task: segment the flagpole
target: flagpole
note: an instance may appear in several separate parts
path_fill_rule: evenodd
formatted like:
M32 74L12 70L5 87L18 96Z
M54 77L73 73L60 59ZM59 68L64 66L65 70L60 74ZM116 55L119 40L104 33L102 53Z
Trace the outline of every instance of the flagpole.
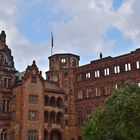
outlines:
M53 54L53 33L51 31L51 57Z

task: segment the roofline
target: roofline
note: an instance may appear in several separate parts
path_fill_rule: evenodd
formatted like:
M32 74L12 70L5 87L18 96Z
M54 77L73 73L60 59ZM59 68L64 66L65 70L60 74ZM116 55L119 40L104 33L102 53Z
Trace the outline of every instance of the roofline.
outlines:
M61 56L70 55L71 55L79 58L80 61L80 56L78 55L77 55L70 53L57 53L48 57L50 59L52 57L61 55L59 56L63 55Z

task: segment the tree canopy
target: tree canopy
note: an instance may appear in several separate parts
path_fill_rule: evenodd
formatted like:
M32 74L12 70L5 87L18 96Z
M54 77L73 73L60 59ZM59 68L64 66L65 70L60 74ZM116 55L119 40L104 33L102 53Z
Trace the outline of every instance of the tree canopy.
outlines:
M93 111L90 117L86 123L85 122L84 131L84 136L85 140L140 140L140 88L136 85L128 83L127 83L124 88L113 91L112 95L108 98L104 106Z

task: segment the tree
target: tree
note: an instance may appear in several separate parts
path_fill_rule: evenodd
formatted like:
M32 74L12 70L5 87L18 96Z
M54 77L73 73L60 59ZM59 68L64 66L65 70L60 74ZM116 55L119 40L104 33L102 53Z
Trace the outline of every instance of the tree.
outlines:
M89 120L85 123L84 130L84 134L85 140L140 140L140 88L136 85L128 83L127 83L124 88L117 90L113 91L112 95L108 98L104 106L93 111Z

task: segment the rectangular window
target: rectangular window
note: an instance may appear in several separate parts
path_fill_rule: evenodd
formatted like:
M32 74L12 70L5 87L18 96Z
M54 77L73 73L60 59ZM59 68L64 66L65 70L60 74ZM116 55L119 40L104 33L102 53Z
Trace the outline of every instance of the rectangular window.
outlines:
M114 70L115 75L116 73L120 73L120 66L116 66L115 65Z
M62 63L66 63L66 59L64 58L62 58L61 61Z
M99 88L95 88L95 96L101 96L101 93Z
M117 90L118 89L118 85L116 83L115 85L115 89Z
M78 80L79 82L82 81L82 75L80 73L78 76Z
M110 88L111 87L107 86L105 88L105 93L106 95L110 94Z
M95 78L100 77L100 73L98 69L96 72L95 70Z
M7 78L4 78L4 88L7 88Z
M140 61L136 61L136 68L139 69L140 69Z
M104 69L104 74L105 76L109 75L109 68L105 68L107 69Z
M38 95L29 95L29 102L33 104L37 104L38 102Z
M83 94L82 90L79 90L78 93L78 99L82 99L83 98Z
M90 73L86 73L86 79L90 79Z
M37 76L36 75L32 75L31 80L32 83L37 83Z
M28 113L28 119L34 121L38 120L38 111L36 110L30 110Z
M90 98L91 97L91 93L92 89L91 88L87 88L86 91L86 98Z
M38 134L37 130L29 130L27 136L27 140L38 140Z
M128 63L126 64L125 65L125 71L130 71L131 69L131 65L132 64Z

